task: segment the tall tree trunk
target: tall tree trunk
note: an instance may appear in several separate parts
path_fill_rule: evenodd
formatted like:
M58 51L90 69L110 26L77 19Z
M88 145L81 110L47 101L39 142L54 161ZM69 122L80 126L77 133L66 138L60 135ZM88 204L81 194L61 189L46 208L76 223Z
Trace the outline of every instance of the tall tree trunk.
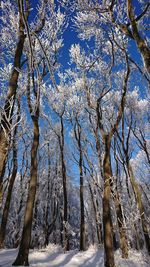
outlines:
M20 105L18 100L18 115L16 125L14 130L13 143L13 168L12 173L10 178L9 183L6 200L5 203L3 211L2 219L0 229L0 248L2 248L4 247L4 243L6 231L7 222L8 218L9 211L11 200L12 193L13 187L15 180L17 172L18 167L17 160L17 152L16 139L18 127L18 125L20 118Z
M135 194L136 199L138 208L140 213L140 215L142 226L144 236L145 240L146 247L149 254L150 256L150 239L149 235L147 222L145 216L144 206L142 200L141 193L137 182L136 182L132 168L129 162L127 162L127 166L129 174L132 187Z
M110 153L111 139L109 135L105 135L105 141L104 139L105 145L105 151L103 164L104 178L104 186L103 205L103 221L104 237L104 241L105 261L105 267L115 267L114 257L113 248L112 233L111 220L110 201L110 194L111 196L110 187L111 172L110 161Z
M92 188L90 182L89 184L89 188L91 196L93 208L94 209L95 221L96 225L97 237L98 243L99 245L102 244L101 228L100 221L99 223L99 218L97 208L96 202L94 198Z
M120 241L120 245L122 253L122 258L128 258L128 246L127 237L126 233L125 226L124 218L122 208L120 196L118 190L117 181L119 178L119 170L118 159L116 156L116 141L114 138L114 156L116 163L116 179L112 178L114 177L112 176L111 184L111 188L113 199L114 201L117 218L118 225L119 229ZM111 174L112 172L112 167L111 169ZM114 186L115 184L115 188ZM111 159L110 160L111 162Z
M32 222L34 205L36 193L37 179L37 171L38 167L37 158L37 152L39 144L39 133L38 116L32 116L33 125L34 129L33 141L31 151L31 162L30 177L30 181L29 185L27 202L26 206L24 222L22 236L18 254L16 259L14 263L12 264L15 266L24 265L22 266L27 266L29 265L28 258L30 244L31 238L31 234Z
M100 104L100 100L101 98L97 100L97 105L96 109L99 127L105 147L105 150L103 164L103 168L104 178L103 176L104 183L104 187L103 206L103 216L104 238L105 260L105 267L113 267L115 266L113 249L113 245L111 231L111 222L110 201L110 185L111 171L110 156L111 140L114 134L117 130L119 126L119 124L122 118L124 110L126 99L127 87L128 81L130 74L130 70L128 62L128 58L126 54L125 53L126 60L126 64L127 68L125 78L124 76L124 80L123 91L121 101L119 107L117 116L116 120L109 133L106 133L106 132L102 123L102 118Z
M64 234L63 241L63 247L65 251L68 251L69 249L69 244L68 227L68 202L67 189L67 185L66 168L64 156L64 131L63 118L62 116L60 117L61 121L61 136L59 140L60 145L61 163L62 170L63 186L63 206L64 204L63 211L64 212L63 219L63 236Z
M50 187L51 170L51 166L50 151L49 142L48 144L48 149L47 153L48 157L48 168L47 183L47 201L46 206L47 204L46 208L45 221L45 230L44 228L45 236L45 248L48 245L49 241L49 216L50 208L49 206L51 201L50 200L51 196L51 192L50 191L52 190L49 190L52 188L52 184L51 183L51 188ZM52 207L52 204L51 205Z
M56 200L54 198L54 205L53 203L54 208L53 206L52 220L49 224L49 221L47 227L46 225L45 240L45 244L44 242L45 248L49 243L49 238L55 227L55 223L57 219L58 215L58 204Z
M85 229L85 219L84 196L84 188L83 171L83 155L82 151L81 136L81 124L80 126L77 116L76 119L76 123L74 128L75 138L77 142L79 153L79 164L80 182L80 251L84 251L86 250L86 246Z
M80 213L80 249L81 251L85 251L86 250L85 243L85 223L84 206L84 187L83 174L83 170L82 159L83 161L82 155L82 151L80 148L80 157L79 161L80 177L80 210L81 208Z
M128 246L126 232L124 222L123 216L121 203L120 201L120 197L116 189L116 192L113 192L113 198L115 206L115 207L117 218L118 225L119 229L120 241L120 246L122 253L122 258L128 258Z
M21 8L18 0L19 12L20 13L19 24L18 42L17 44L14 58L13 69L9 82L9 85L8 92L3 111L1 120L0 133L0 204L2 201L2 189L3 178L5 170L5 166L7 157L10 140L10 131L11 127L13 110L17 87L19 74L18 68L19 70L21 67L21 59L23 51L24 44L26 36L24 33L24 25L22 16L21 12Z

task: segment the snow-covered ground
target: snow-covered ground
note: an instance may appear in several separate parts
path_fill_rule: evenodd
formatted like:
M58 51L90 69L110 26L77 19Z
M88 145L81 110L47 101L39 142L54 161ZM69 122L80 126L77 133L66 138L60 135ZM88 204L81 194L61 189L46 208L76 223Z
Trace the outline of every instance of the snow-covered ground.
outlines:
M72 251L65 253L63 253L62 249L57 246L53 245L49 245L46 249L36 250L31 250L29 258L30 266L35 267L91 267L104 267L103 254L103 250L92 246L85 252ZM120 254L118 250L115 254L116 267L150 267L150 259L146 258L142 252L130 251L130 256L128 260L122 260ZM17 254L17 249L4 249L0 251L0 267L11 267L14 260Z

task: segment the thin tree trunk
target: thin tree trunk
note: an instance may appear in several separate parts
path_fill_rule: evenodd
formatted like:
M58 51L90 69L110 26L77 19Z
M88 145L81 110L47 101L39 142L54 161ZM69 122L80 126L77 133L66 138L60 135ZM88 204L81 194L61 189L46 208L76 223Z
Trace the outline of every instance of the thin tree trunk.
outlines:
M118 225L119 229L120 241L120 245L122 253L122 258L128 258L128 245L126 232L125 227L124 219L121 202L120 197L118 190L117 181L119 177L119 175L118 177L119 171L118 160L116 156L116 140L114 140L114 156L116 163L116 180L115 180L112 175L111 185L111 189L113 198L114 201L117 218ZM111 169L111 174L112 172L112 167ZM114 182L115 184L115 189L114 186Z
M92 189L90 183L89 184L89 188L91 196L93 208L94 209L95 221L96 225L97 237L98 243L99 245L102 244L101 228L100 221L99 223L98 213L96 205L94 198Z
M128 258L128 246L126 232L124 222L122 210L120 199L118 192L116 191L117 192L113 193L113 198L115 206L116 213L117 217L118 226L119 228L120 242L120 246L122 253L122 258Z
M79 170L80 168L80 210L81 208L80 215L80 249L81 251L85 251L86 250L85 243L85 223L84 206L84 187L83 176L82 159L82 152L80 149Z
M117 217L117 221L119 229L120 242L120 246L122 253L122 258L128 258L128 246L126 233L124 221L122 209L120 198L117 187L117 184L116 184L114 189L114 181L112 172L112 168L111 171L111 177L112 177L110 181L111 190L112 196L115 206L116 213ZM111 165L111 160L110 162L110 167Z
M145 240L146 247L149 254L150 256L150 238L148 232L148 227L147 222L145 216L144 206L142 200L141 193L137 182L136 182L132 168L129 162L128 161L127 166L129 174L132 187L134 191L137 203L138 208L140 213L140 215L142 226L144 236Z
M80 182L80 251L84 251L86 250L86 246L85 229L85 219L84 202L84 188L83 171L83 157L81 141L81 127L79 123L78 118L76 118L76 123L74 129L75 137L78 145L79 155L79 164Z
M48 179L47 184L47 190L48 194L47 199L46 213L45 220L45 248L48 245L49 241L49 211L50 197L51 193L50 195L50 182L51 166L50 153L49 142L48 144L48 153L47 151L48 157L48 172L47 181ZM51 186L52 188L52 185Z
M68 227L68 202L67 189L67 185L66 168L64 156L64 129L63 120L62 116L60 117L61 121L61 136L59 140L60 147L61 161L62 172L63 184L63 203L64 207L63 208L64 215L63 216L63 235L64 233L63 242L63 247L65 251L68 251L69 249L69 244Z
M53 218L50 224L49 223L46 229L45 242L45 248L49 243L49 238L55 227L55 223L58 215L58 203L56 203L54 202L53 214L52 218Z
M102 178L103 176L103 166L101 152L101 148L98 132L98 128L99 130L98 126L98 124L95 131L94 131L96 142L96 149L99 163L99 167L101 175Z
M12 193L13 187L15 180L17 172L18 167L17 160L17 155L16 138L18 126L18 124L16 124L14 132L13 141L13 168L12 173L10 178L9 183L6 200L5 203L3 211L1 224L0 229L0 248L2 248L4 247L4 243L6 231L6 229L8 218L10 206ZM20 119L20 110L19 110L17 122L18 123Z

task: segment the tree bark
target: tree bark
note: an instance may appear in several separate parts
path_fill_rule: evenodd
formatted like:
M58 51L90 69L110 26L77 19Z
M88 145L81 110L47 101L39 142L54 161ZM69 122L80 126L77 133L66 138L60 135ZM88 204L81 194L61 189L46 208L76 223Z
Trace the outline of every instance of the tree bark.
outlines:
M6 231L7 222L8 218L9 211L11 199L13 187L17 172L17 150L14 146L13 151L13 168L9 183L7 195L6 200L4 207L3 214L2 213L2 218L0 230L0 248L4 248L4 243Z
M6 229L8 217L10 206L12 193L13 187L15 180L17 172L18 167L17 160L17 154L16 137L18 128L18 124L20 119L20 105L18 100L18 114L17 123L14 130L13 143L13 168L9 183L6 200L4 207L0 229L0 248L2 248L4 247L4 243L6 231Z
M102 240L101 229L102 231L101 227L101 223L100 225L99 218L97 208L96 202L94 198L92 188L90 182L89 184L89 188L91 196L93 206L95 218L96 228L97 234L97 238L99 246L101 243L102 245Z
M69 243L68 228L67 230L68 224L68 202L67 189L67 185L66 168L64 156L64 131L63 118L62 116L60 117L61 121L61 137L59 139L60 148L61 160L62 173L63 183L63 205L64 203L63 212L64 212L63 219L63 238L63 247L65 251L68 251L69 249Z
M104 241L105 261L105 267L115 267L114 257L113 248L112 233L111 220L110 201L110 193L111 195L110 188L111 171L110 164L110 153L111 139L109 135L105 135L105 151L103 164L104 180L104 186L103 205L103 219L104 237Z
M31 238L31 234L32 222L34 205L36 193L37 179L37 171L38 167L37 158L37 152L39 144L39 133L38 116L32 116L34 131L33 141L31 151L31 162L30 177L30 181L28 195L26 207L25 214L23 229L21 241L18 254L16 259L14 263L12 264L15 266L24 265L22 266L27 266L29 265L28 258L30 244Z
M77 116L76 118L76 123L74 128L75 138L77 142L79 153L79 164L80 182L80 251L84 251L86 250L86 246L85 229L85 219L84 202L84 188L83 171L83 156L81 140L81 124L80 126Z
M136 20L134 15L132 3L132 0L127 0L128 8L128 16L130 20L132 32L132 35L142 56L145 66L146 70L147 68L148 73L150 73L150 50L144 39L140 36Z
M13 110L17 87L19 74L18 68L19 70L21 67L21 59L23 51L24 44L26 36L24 33L24 25L22 15L20 9L20 5L18 1L18 3L20 16L19 21L19 25L18 42L16 48L14 59L13 68L14 66L9 82L9 84L7 97L5 103L1 120L0 133L0 204L2 201L2 187L3 177L5 172L5 168L8 151L9 145L10 135L10 131L11 127Z
M127 166L129 174L132 187L135 194L136 199L138 208L140 213L140 215L142 226L144 236L145 240L146 247L149 254L150 256L150 240L148 228L147 222L145 216L144 206L142 200L141 193L137 182L136 182L132 168L129 162L128 161Z
M81 251L85 251L86 250L85 243L85 223L84 206L84 185L83 176L82 159L83 161L82 156L82 150L80 150L79 168L80 170L80 210L81 208L80 213L80 249Z
M120 246L122 253L122 258L128 258L128 246L126 232L124 222L122 210L120 199L118 192L116 191L117 192L113 192L113 198L115 206L115 207L117 218L118 225L119 229L120 241Z

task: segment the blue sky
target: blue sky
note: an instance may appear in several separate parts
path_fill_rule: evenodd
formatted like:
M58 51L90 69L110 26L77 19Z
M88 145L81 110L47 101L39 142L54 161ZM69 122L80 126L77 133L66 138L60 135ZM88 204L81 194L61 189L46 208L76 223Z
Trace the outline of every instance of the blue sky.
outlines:
M85 47L85 42L80 40L78 37L77 31L76 31L72 20L75 13L73 12L69 17L68 22L68 26L63 35L64 43L64 45L62 49L61 50L59 57L59 61L64 69L69 67L68 63L69 59L69 50L72 44L80 43L82 45L81 46ZM141 57L134 40L130 39L129 42L129 51L132 56L133 59L138 63L142 65L142 61ZM32 10L31 9L30 17L31 22L32 20L36 14L36 9L38 5L39 1L40 0L32 0L30 1ZM137 0L133 0L133 4L135 8L135 12L138 16L141 12L141 10L140 5ZM55 0L56 8L57 9L59 5L57 0ZM150 32L146 31L147 36L150 37ZM145 0L145 4L149 1ZM146 24L147 26L148 22L146 19Z
M69 22L68 27L63 35L64 41L64 45L61 51L59 58L59 60L62 65L63 70L66 70L64 69L69 68L69 63L68 65L69 59L69 50L72 44L79 43L84 47L85 47L85 42L80 40L78 37L74 27L73 26L73 21L71 20L74 14L72 14L72 15L69 19L68 24ZM129 48L130 54L131 54L133 59L142 66L144 66L143 65L140 54L135 43L136 42L132 40L130 40L129 44ZM33 8L32 12L31 10L31 15L30 20L34 19L33 18L36 14L36 8L38 4L38 0L31 0L31 8ZM75 164L72 165L72 170L77 174L79 173ZM134 0L136 8L136 12L139 13L139 6L137 5L137 1ZM145 90L142 90L143 86L141 89L141 95L143 95ZM69 138L67 135L67 140L68 142ZM72 143L69 140L70 144ZM138 78L137 76L136 79ZM138 81L137 82L138 84Z

